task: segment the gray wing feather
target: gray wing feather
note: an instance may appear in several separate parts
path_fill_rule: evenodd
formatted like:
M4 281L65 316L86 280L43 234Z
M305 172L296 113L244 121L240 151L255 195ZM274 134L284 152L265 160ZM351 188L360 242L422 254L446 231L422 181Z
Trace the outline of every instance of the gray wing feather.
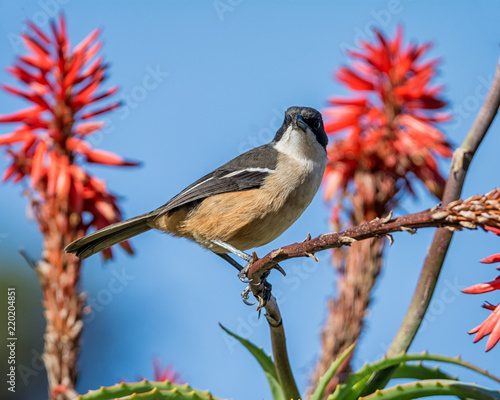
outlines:
M217 169L206 175L186 188L168 202L154 211L160 215L193 202L215 195L230 192L248 190L260 187L270 172L275 170L277 164L278 152L270 145L268 144L251 150L235 158ZM238 171L244 171L236 175L228 176Z
M207 175L191 186L185 189L167 203L156 210L160 215L178 208L185 206L190 203L212 196L223 193L247 190L260 187L269 173L260 171L245 171L234 177L225 177L233 171L216 170L212 173Z

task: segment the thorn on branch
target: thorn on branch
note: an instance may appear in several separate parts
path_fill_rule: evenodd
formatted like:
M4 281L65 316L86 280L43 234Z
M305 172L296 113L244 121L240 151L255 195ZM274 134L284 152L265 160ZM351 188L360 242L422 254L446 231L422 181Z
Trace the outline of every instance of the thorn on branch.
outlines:
M387 223L391 220L393 215L393 211L391 210L388 215L382 218L381 220L382 224L386 224Z
M452 165L451 170L451 172L455 174L459 172L464 169L464 160L465 156L468 152L469 151L462 147L458 147L455 151L453 155Z
M286 276L286 273L284 269L278 264L277 264L272 268L277 270L284 276Z
M303 241L303 243L311 240L311 236L309 232L307 235L307 236Z
M271 257L274 259L275 258L286 253L282 248L280 248L276 250L271 253Z
M258 299L258 306L256 310L259 314L259 319L260 317L260 313L262 309L265 305L265 302L263 298L259 296Z
M387 237L389 239L391 247L393 245L394 241L394 239L392 235L391 234L388 234L384 236Z
M308 257L312 258L317 262L319 262L318 258L312 253L307 252L304 254Z
M400 228L401 231L405 231L408 232L412 235L416 233L418 231L415 229L410 227L402 226Z
M339 237L339 243L342 245L350 246L353 243L357 241L357 240L351 237L344 236L340 236L342 237Z
M433 212L436 211L442 207L442 202L438 202L440 203L436 204L436 206L432 207L429 211Z

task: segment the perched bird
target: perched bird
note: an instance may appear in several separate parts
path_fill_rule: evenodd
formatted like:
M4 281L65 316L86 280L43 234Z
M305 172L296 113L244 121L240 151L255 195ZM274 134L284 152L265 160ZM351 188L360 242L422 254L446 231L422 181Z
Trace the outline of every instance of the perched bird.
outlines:
M235 158L196 181L162 206L148 213L111 225L72 242L64 249L68 253L72 253L81 258L86 258L104 249L152 229L157 229L179 237L185 237L214 252L241 270L241 266L226 253L233 253L250 263L252 258L244 250L265 245L279 236L297 220L313 199L320 185L327 162L327 139L321 115L316 109L305 107L291 107L285 113L284 122L271 142L253 149Z

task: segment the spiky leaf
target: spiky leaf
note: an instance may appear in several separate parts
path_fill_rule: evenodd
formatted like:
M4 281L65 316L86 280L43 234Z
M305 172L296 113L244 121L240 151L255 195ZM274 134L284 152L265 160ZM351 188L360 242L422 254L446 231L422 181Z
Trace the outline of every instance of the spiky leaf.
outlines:
M231 336L240 342L255 358L260 365L264 372L269 384L273 398L275 400L285 400L285 396L282 388L279 382L276 371L275 366L270 356L265 353L262 349L258 347L248 340L241 337L233 333L226 328L221 324L219 324L224 331Z
M354 349L356 345L356 342L346 349L342 355L335 360L324 375L320 379L317 387L315 391L311 397L311 400L321 400L324 394L326 388L335 373L343 362L344 362Z
M454 377L442 371L438 367L434 368L430 368L419 363L418 365L412 364L402 364L396 371L393 375L391 379L409 379L422 380L437 379L458 380L458 377Z
M458 365L474 371L500 383L500 379L490 374L486 371L460 359L438 355L434 355L426 353L412 354L403 353L394 357L384 358L371 364L367 364L357 372L353 374L341 385L337 389L330 397L333 400L341 400L339 399L352 400L357 399L359 393L351 391L353 386L359 387L364 386L363 382L366 383L368 378L374 373L381 370L399 365L407 362L416 361L434 361ZM365 396L371 394L367 393Z
M178 385L167 381L161 382L156 382L144 380L136 383L122 383L114 385L110 387L102 387L98 390L90 391L86 394L77 397L78 400L109 400L118 398L123 399L131 398L149 400L157 399L180 400L220 400L212 396L208 391L204 392L192 389L188 384L182 385Z
M402 385L398 385L387 389L379 390L365 397L360 397L360 399L367 400L410 400L418 398L433 396L456 396L461 398L465 398L479 400L500 400L500 391L494 390L470 383L466 383L449 380L435 380L433 381L420 381Z

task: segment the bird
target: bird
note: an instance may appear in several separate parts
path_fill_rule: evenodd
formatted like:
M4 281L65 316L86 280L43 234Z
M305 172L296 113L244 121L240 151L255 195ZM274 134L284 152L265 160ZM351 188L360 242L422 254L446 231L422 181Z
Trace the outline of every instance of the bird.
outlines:
M186 238L215 253L234 266L244 275L253 259L245 250L262 246L276 239L298 219L311 202L320 186L327 163L327 148L328 140L320 112L313 108L293 106L286 110L283 123L271 142L252 149L238 156L194 182L159 208L136 217L112 224L72 242L65 247L65 252L74 254L78 257L84 259L109 247L153 229L169 233L174 236ZM231 257L231 253L246 261L247 265L243 268Z

